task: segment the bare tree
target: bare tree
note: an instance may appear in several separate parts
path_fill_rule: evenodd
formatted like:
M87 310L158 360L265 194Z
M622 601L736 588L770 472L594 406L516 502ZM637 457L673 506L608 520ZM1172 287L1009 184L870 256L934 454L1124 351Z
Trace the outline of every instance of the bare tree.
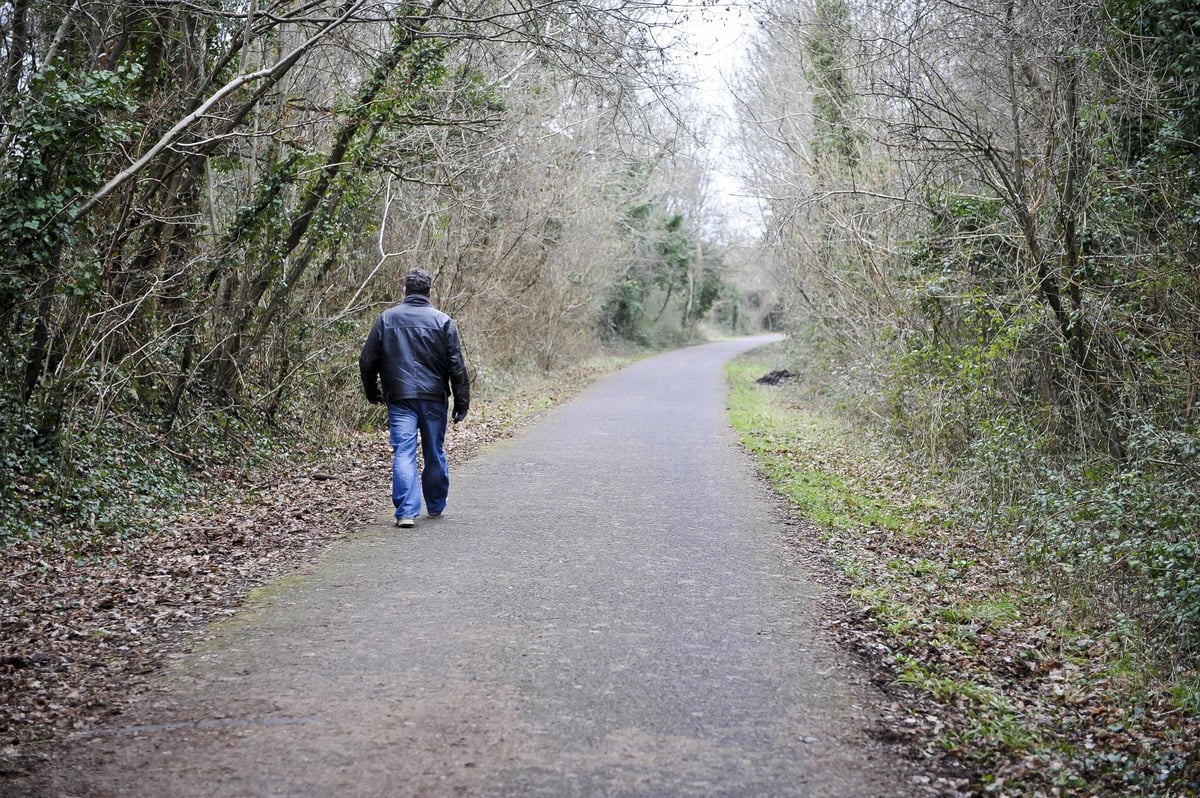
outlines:
M380 203L407 215L396 231L418 236L393 248L411 251L450 214L470 221L442 269L471 261L471 280L486 286L479 271L507 261L541 269L566 242L572 219L556 218L562 209L514 187L515 203L496 199L500 127L514 76L536 70L547 88L566 85L576 94L554 106L526 107L527 112L556 115L567 128L615 139L635 129L637 94L653 88L647 61L656 51L645 7L635 1L596 5L570 0L533 5L503 3L260 2L159 6L103 0L0 6L7 87L2 170L8 197L0 222L5 243L28 255L5 268L0 319L16 357L5 377L31 407L46 403L41 424L52 431L75 396L101 396L97 410L135 396L170 428L192 390L276 415L295 376L311 366L313 311L346 297L351 308L364 308L360 264L369 262ZM576 145L544 148L546 182L562 187L554 171L583 169ZM566 294L551 296L553 324L575 323L588 303ZM562 282L587 295L598 277L576 257L576 276ZM540 143L548 139L544 122L524 123ZM594 147L592 159L613 157L613 147ZM23 92L33 92L34 104L18 105Z

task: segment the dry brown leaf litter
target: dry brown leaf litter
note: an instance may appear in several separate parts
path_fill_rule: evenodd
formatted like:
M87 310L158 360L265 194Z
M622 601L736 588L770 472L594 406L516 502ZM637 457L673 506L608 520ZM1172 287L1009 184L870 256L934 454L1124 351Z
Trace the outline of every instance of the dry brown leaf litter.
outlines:
M343 445L316 455L282 459L270 469L255 473L225 472L201 474L198 478L223 487L216 501L200 501L166 525L159 535L79 554L50 539L17 543L6 549L0 596L0 781L38 767L55 741L120 714L126 699L143 688L146 678L193 643L195 634L208 622L234 612L249 590L318 556L331 543L372 522L386 508L390 489L390 449L385 432L353 434ZM486 443L504 437L549 400L531 391L494 408L480 402L469 419L453 428L447 436L447 453L452 463L461 462ZM573 386L558 386L560 396L584 383L587 375L576 374Z

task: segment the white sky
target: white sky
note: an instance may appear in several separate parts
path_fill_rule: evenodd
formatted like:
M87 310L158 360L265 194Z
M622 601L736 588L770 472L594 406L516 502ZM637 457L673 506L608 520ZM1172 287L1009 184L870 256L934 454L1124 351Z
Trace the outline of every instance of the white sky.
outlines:
M761 218L757 203L748 193L737 176L737 148L729 142L736 123L730 86L747 50L754 23L754 16L743 0L707 5L680 0L674 0L678 28L684 40L679 47L679 69L695 83L697 102L706 118L702 127L712 133L709 144L710 158L713 167L712 186L717 200L735 229L754 236L761 228Z

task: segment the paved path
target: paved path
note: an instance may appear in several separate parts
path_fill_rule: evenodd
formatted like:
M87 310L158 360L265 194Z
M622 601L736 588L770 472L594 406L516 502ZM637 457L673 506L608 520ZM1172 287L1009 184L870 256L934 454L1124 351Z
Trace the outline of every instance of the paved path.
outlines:
M597 384L516 439L494 446L455 471L447 516L404 532L383 525L362 531L306 572L283 581L222 629L216 641L170 672L160 699L139 725L96 736L80 748L80 766L53 787L54 794L156 796L889 796L906 794L893 764L863 741L864 718L846 670L813 626L815 588L783 540L784 530L728 428L721 363L766 339L748 339L694 347L643 361Z

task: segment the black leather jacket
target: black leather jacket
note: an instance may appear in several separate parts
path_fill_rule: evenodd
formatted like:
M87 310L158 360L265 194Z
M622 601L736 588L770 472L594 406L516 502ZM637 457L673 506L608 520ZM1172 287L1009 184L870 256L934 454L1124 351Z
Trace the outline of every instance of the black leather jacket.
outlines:
M359 363L364 392L370 402L396 402L408 399L445 400L453 392L455 413L466 413L469 407L469 383L455 321L432 306L428 297L420 294L408 294L402 303L383 312L374 325L363 347Z

